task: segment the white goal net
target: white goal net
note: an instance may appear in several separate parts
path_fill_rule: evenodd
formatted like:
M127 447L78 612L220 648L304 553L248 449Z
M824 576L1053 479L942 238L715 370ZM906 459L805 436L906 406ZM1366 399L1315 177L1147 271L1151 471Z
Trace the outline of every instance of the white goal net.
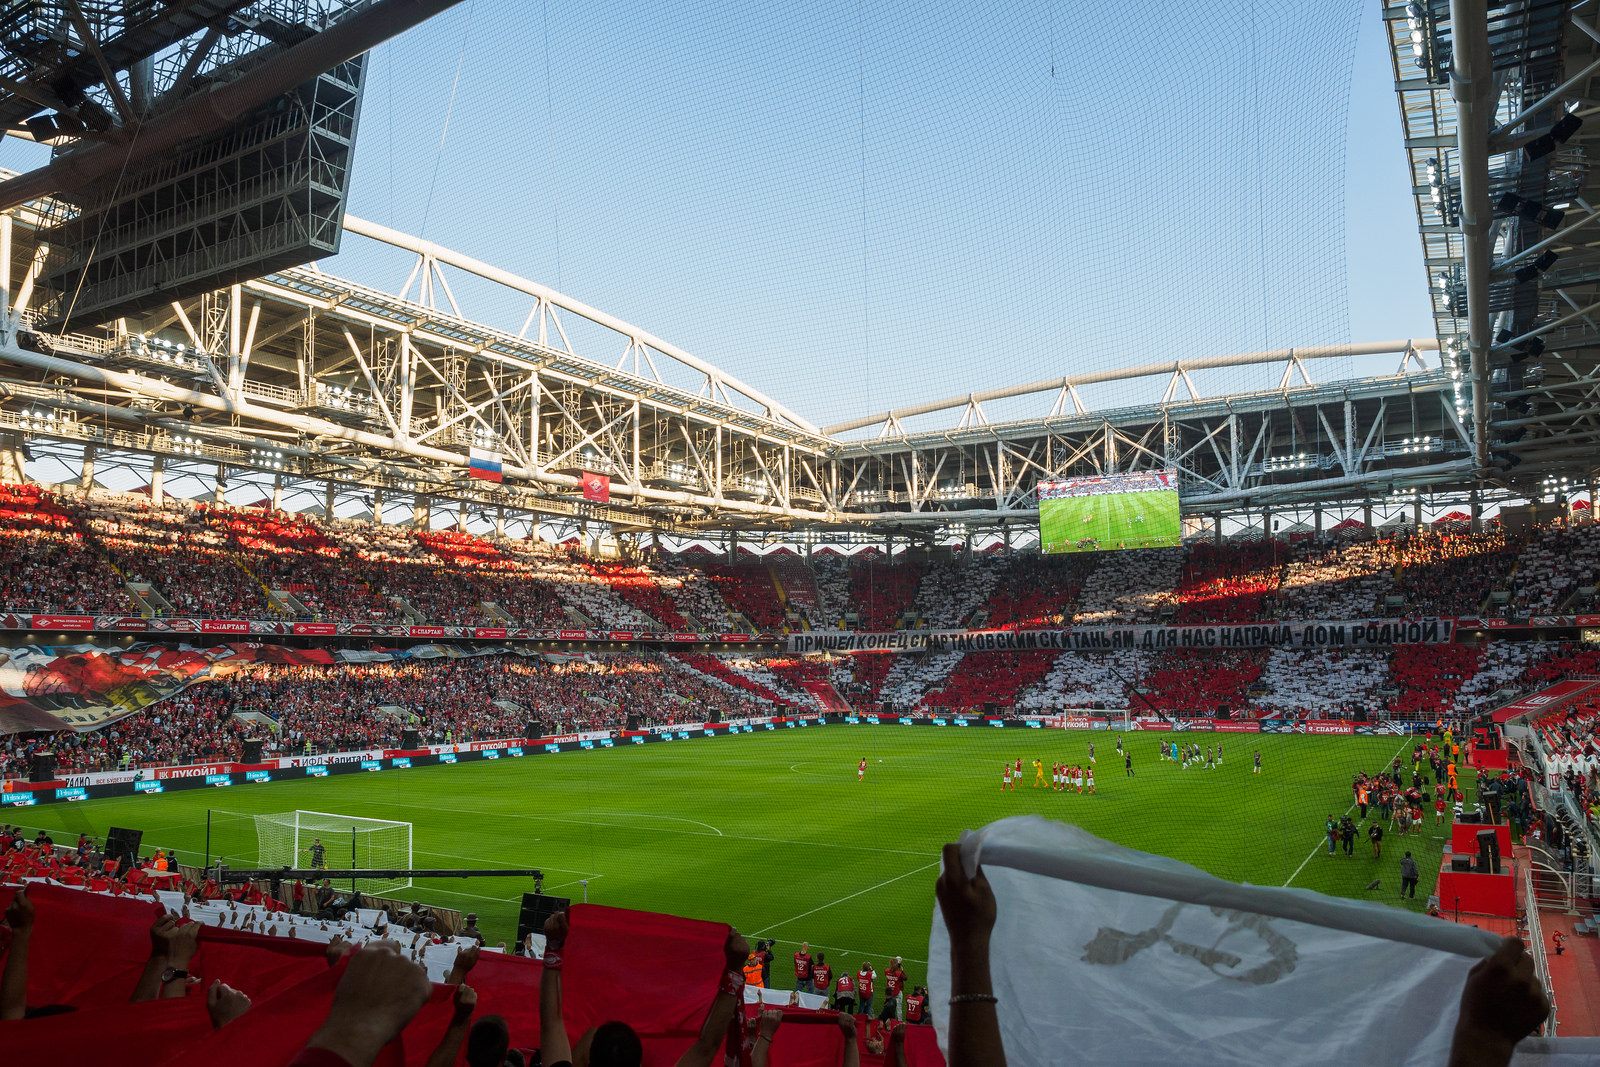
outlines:
M304 810L254 815L258 860L261 867L348 869L408 869L412 867L412 823ZM412 886L410 877L359 879L356 884L360 892L383 895Z

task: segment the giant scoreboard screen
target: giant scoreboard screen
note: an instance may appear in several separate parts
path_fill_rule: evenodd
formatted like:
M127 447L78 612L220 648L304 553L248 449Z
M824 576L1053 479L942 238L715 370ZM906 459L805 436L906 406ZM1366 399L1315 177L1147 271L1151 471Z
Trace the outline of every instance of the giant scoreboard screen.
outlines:
M1041 481L1038 486L1041 548L1046 554L1127 549L1175 547L1182 543L1177 472L1169 469Z

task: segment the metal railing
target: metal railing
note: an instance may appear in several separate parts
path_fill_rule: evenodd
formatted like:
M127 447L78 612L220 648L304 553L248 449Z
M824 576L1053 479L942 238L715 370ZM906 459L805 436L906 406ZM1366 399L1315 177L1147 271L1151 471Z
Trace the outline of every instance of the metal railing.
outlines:
M1549 970L1537 893L1533 878L1534 863L1530 853L1530 861L1521 865L1522 884L1527 933L1526 941L1534 961L1536 973L1549 999L1550 1011L1540 1028L1540 1035L1553 1036L1557 1033L1557 999ZM1570 896L1570 882L1568 888Z

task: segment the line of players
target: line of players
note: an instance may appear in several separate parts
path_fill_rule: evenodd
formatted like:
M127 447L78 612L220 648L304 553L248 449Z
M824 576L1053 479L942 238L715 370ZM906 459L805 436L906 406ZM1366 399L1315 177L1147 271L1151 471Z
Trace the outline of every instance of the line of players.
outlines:
M1045 788L1057 792L1075 791L1080 794L1093 794L1097 793L1094 769L1094 747L1091 743L1089 747L1089 766L1053 762L1049 782L1045 777L1043 760L1036 758L1031 762L1035 775L1031 788ZM1003 763L1002 778L1002 791L1013 791L1025 776L1023 759L1019 758L1013 762Z

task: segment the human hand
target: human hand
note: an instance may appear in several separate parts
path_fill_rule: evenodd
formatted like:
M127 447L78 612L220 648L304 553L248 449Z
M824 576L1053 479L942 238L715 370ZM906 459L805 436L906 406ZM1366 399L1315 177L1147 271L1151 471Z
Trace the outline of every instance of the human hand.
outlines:
M903 1048L906 1038L906 1026L902 1024L892 1027L889 1031L887 1038L887 1052L892 1055L898 1049Z
M453 998L453 1022L458 1023L464 1023L474 1012L477 1002L477 994L469 985L461 984L456 986Z
M327 1019L308 1043L308 1047L325 1049L341 1056L354 1067L365 1067L373 1062L379 1051L402 1030L427 1000L431 989L424 968L410 962L384 941L353 952L335 992Z
M544 933L546 940L546 952L559 951L563 946L569 931L569 921L566 912L556 912L548 917L544 925Z
M1507 1062L1516 1043L1536 1030L1549 1015L1550 1004L1535 973L1533 959L1519 939L1509 937L1494 954L1476 964L1469 973L1463 991L1453 1045L1455 1049L1473 1048L1480 1052L1503 1053Z
M214 980L207 991L206 998L207 1010L214 1028L220 1028L245 1013L251 1007L251 1000L247 995L231 987L219 980Z
M325 950L325 958L329 967L333 967L353 948L342 936L336 934L328 943Z
M186 969L198 948L198 940L202 924L193 922L179 925L175 919L173 924L162 931L161 938L164 946L162 953L171 967L178 969Z
M847 1041L853 1040L856 1032L856 1019L853 1013L847 1012L840 1012L837 1017L837 1022Z
M766 1009L760 1012L758 1020L758 1037L764 1037L770 1041L781 1026L783 1015L782 1011L778 1009Z
M25 886L17 889L10 904L5 911L5 921L12 931L19 934L31 931L35 918L35 908L28 896Z
M986 954L990 935L996 919L996 902L988 881L980 868L972 879L967 877L962 864L959 843L950 843L943 846L943 869L935 887L941 913L951 940L953 952L980 949Z
M479 960L480 948L475 941L467 945L459 948L454 960L451 970L446 979L446 984L459 985Z
M750 954L750 948L745 938L735 930L730 930L729 935L724 945L725 960L729 970L742 971L743 966Z

